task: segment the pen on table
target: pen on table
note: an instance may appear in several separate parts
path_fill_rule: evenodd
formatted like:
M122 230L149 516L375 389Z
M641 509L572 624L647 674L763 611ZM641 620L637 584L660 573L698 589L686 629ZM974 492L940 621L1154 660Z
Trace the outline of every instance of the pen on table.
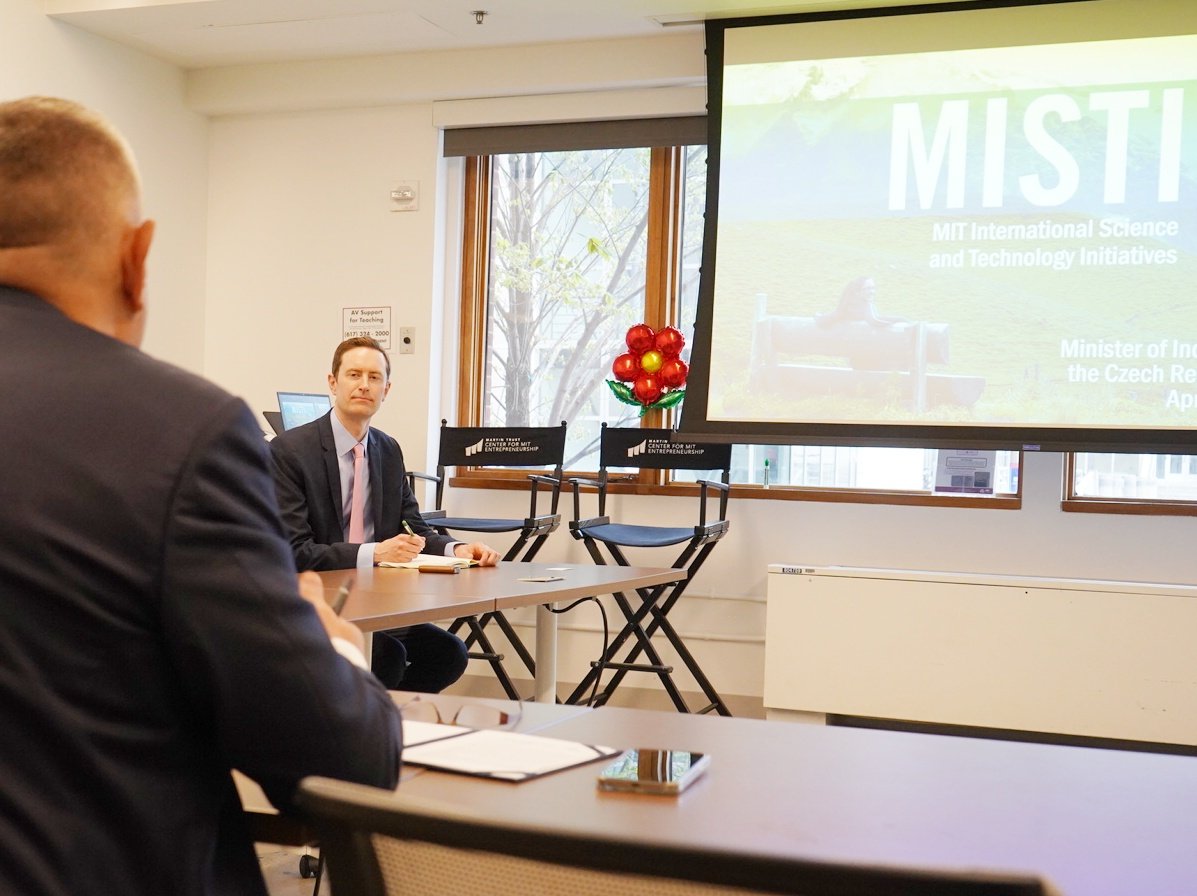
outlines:
M351 574L343 583L339 589L332 603L332 607L335 613L339 616L350 592L354 584L355 577Z

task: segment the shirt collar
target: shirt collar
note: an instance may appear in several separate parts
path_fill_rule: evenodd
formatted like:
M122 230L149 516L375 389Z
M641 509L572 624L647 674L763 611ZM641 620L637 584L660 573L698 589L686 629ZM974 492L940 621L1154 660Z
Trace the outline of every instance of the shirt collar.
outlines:
M358 441L346 430L337 417L335 412L330 412L329 416L333 434L337 457L343 456L351 452L353 447ZM368 451L369 427L367 427L366 432L361 441L364 450Z

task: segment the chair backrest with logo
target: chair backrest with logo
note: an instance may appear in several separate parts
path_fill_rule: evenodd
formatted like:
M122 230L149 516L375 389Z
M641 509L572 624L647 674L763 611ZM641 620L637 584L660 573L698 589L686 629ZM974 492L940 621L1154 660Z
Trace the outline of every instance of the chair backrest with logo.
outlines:
M438 457L435 509L442 509L446 468L467 466L513 468L532 467L546 469L546 476L560 481L565 448L566 426L564 421L558 426L534 427L451 427L442 419Z
M730 477L731 445L680 441L673 441L673 431L665 428L611 427L603 424L600 443L599 504L599 515L605 515L605 489L611 469L628 468L720 471L720 480L727 485ZM727 491L721 493L718 517L722 519L726 517Z

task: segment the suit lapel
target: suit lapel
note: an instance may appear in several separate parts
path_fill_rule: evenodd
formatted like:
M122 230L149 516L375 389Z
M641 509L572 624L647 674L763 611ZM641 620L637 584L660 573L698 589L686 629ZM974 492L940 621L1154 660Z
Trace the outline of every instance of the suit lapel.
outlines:
M329 499L333 512L334 527L341 532L340 539L346 539L347 535L344 530L344 505L341 490L339 461L329 415L319 418L317 425L326 475Z
M396 533L385 533L384 520L384 505L388 494L387 477L381 447L381 440L376 433L368 441L368 453L370 488L371 517L374 525L375 539L380 541Z

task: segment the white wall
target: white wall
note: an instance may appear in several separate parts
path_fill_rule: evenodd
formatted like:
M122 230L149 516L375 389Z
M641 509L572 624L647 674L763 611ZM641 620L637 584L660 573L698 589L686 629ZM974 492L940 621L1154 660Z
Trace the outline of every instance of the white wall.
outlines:
M440 280L433 260L440 241L435 204L439 141L426 106L404 106L311 113L283 113L214 120L211 129L210 166L211 173L206 373L225 387L244 395L256 410L276 407L275 390L324 391L333 349L342 337L342 308L385 305L391 309L392 325L416 327L418 351L410 356L392 352L392 390L375 423L402 440L422 462L427 416L440 412L428 398L439 375L439 341L432 345L433 323L439 327L440 302L432 287ZM417 212L392 212L389 191L400 178L419 181L427 191Z
M424 468L432 459L428 443L441 416L452 416L457 363L453 354L459 188L454 166L438 159L436 78L446 74L453 99L557 92L576 93L578 114L586 114L585 91L595 89L594 70L573 65L574 58L621 58L611 70L633 70L651 90L673 89L703 74L702 36L619 43L620 56L604 45L522 49L501 54L421 56L422 67L375 59L193 73L188 88L195 103L216 116L211 128L206 372L231 389L242 391L256 408L273 407L275 389L321 389L345 305L391 305L394 326L413 325L419 334L416 355L393 355L395 388L376 422L403 442L411 467ZM748 500L733 503L731 531L692 586L676 617L718 687L729 694L762 694L765 578L768 563L788 562L1191 583L1195 518L1063 514L1059 508L1062 457L1049 453L1024 459L1024 509L1016 511ZM611 512L630 521L690 523L693 505L677 497L619 497ZM570 635L568 626L596 624L597 615L580 608L565 623L561 678L577 680L594 648L594 638ZM473 490L451 496L486 515L523 516L525 497L512 492ZM419 179L423 191L417 212L391 213L388 192L399 179ZM538 559L586 560L563 527ZM633 558L652 565L660 558L646 554ZM334 93L342 108L325 109Z
M145 350L198 372L203 367L204 247L206 228L206 117L189 109L184 100L184 74L176 68L44 16L37 0L5 0L0 6L0 98L11 99L33 94L63 96L94 108L110 119L130 141L142 170L147 215L159 221L151 256L148 286L149 314Z
M609 115L613 106L644 110L677 100L669 92L702 82L702 38L694 36L457 54L227 69L189 74L43 16L36 0L6 0L0 7L0 97L50 93L77 99L104 112L128 135L142 163L148 212L160 222L150 270L151 313L146 350L208 375L249 399L254 408L273 407L276 388L321 389L343 306L390 304L394 323L418 328L417 354L395 357L395 387L378 423L403 441L414 467L430 462L428 443L441 416L451 416L456 372L453 343L459 184L454 167L439 160L437 120L465 114L514 121L527 106ZM751 500L733 503L731 531L692 586L677 618L721 691L760 696L766 565L793 562L1191 583L1197 519L1062 513L1059 509L1061 457L1051 454L1025 458L1023 508L1020 512ZM632 521L689 521L693 506L682 498L619 497L611 509ZM597 622L594 612L580 608L565 623L561 677L578 679L595 642L567 630ZM525 499L517 493L475 490L453 496L486 514L521 515ZM423 191L418 212L392 213L387 193L398 179L419 179ZM586 560L564 528L546 546L541 559ZM541 92L557 98L499 101ZM604 96L586 94L605 87L617 88Z
M375 423L401 440L410 463L422 466L441 416L453 417L459 234L445 222L460 219L460 184L455 163L441 160L438 118L477 123L509 122L548 107L558 119L566 106L577 118L610 117L665 110L702 111L703 94L684 85L705 77L701 35L419 56L418 64L401 56L241 67L191 72L187 90L193 106L211 115L205 373L261 410L276 407L276 390L323 391L333 348L341 339L344 307L389 306L393 328L416 327L416 354L391 353L394 386ZM422 186L418 210L396 212L388 194L397 183L415 180ZM608 75L613 91L594 92L596 75L610 58L621 58L618 74ZM525 95L548 86L562 91L533 103ZM641 88L627 90L628 72L635 72Z

